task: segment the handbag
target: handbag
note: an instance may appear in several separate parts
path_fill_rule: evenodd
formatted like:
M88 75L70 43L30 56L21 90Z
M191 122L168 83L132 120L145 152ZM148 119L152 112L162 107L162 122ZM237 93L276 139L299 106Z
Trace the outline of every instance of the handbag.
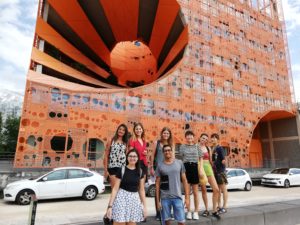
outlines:
M200 168L200 164L198 161L198 171L201 171L202 173L202 177L201 179L199 175L199 181L200 185L206 185L208 183L208 179L202 165Z
M108 218L106 215L103 217L103 221L104 225L113 225L113 220Z

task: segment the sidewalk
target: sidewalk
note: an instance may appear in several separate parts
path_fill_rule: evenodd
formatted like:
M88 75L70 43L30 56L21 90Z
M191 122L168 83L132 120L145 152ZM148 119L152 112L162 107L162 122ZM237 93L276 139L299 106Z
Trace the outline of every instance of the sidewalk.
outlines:
M40 201L37 206L36 225L55 225L96 224L100 224L100 220L102 219L107 207L110 194L101 194L93 201L86 201L79 198L73 199ZM246 208L247 210L254 211L247 208L252 206L254 209L264 207L263 205L271 204L275 205L270 210L275 208L276 205L286 205L286 203L274 203L277 202L282 202L294 200L300 204L300 187L295 187L287 189L279 188L267 188L258 186L253 188L251 192L239 191L229 191L229 212L222 217L224 217L222 224L227 225L224 221L229 221L242 213L237 210ZM0 225L26 225L27 223L29 212L29 206L20 206L13 203L6 203L2 200L0 200ZM155 224L159 225L158 221L153 221L153 216L155 215L154 198L147 198L147 205L149 218L147 224ZM217 224L215 221L202 218L196 223L200 224ZM228 225L248 225L249 224L242 222L244 223L228 223ZM289 211L281 210L284 212L281 216L285 219L285 215L289 215ZM200 211L204 210L202 199L200 201ZM300 209L299 207L296 215L300 217ZM250 225L265 225L267 224L254 223ZM211 199L211 192L208 193L208 198ZM209 200L209 209L211 209L211 203ZM300 220L299 222L290 225L300 224ZM288 224L282 223L279 225L286 225ZM261 213L259 217L263 216Z
M247 206L235 208L230 208L227 213L223 214L221 220L216 220L215 218L209 217L208 218L200 217L200 219L196 221L194 220L186 221L187 225L191 224L206 225L295 225L300 224L300 200L295 200L293 201L281 202L251 206ZM156 225L161 224L152 217L148 218L146 223L141 223L139 224ZM90 223L86 222L84 223L74 223L74 225L103 225L103 222L98 222ZM175 221L171 224L177 224Z

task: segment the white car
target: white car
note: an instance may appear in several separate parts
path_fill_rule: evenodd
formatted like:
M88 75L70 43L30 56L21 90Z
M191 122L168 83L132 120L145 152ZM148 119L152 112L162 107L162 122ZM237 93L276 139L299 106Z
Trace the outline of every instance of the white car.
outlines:
M242 189L246 191L250 191L252 188L252 181L247 171L237 168L227 168L226 171L228 183L227 188L228 190L233 189ZM208 183L207 188L211 190L211 188Z
M298 168L278 168L276 169L275 169L270 173L263 176L261 183L262 185L275 186L281 186L287 188L293 185L300 185L300 169Z
M38 178L34 179L21 180L8 184L4 190L4 201L15 201L21 205L26 205L30 203L32 193L35 194L38 200L43 199L65 198L72 197L78 197L80 196L87 200L92 200L96 198L98 193L102 193L105 191L104 180L103 176L97 173L85 168L77 167L63 167L61 168L57 168L50 172Z

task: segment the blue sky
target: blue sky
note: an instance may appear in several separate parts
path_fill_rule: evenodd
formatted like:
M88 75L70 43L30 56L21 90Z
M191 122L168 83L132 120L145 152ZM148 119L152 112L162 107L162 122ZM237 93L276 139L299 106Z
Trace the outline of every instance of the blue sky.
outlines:
M33 40L34 29L37 12L38 0L0 0L0 76L1 80L0 85L0 89L5 89L12 90L23 93L24 91L27 71L29 66L29 62ZM296 100L300 103L300 19L300 0L282 0L284 10L290 53L292 71Z

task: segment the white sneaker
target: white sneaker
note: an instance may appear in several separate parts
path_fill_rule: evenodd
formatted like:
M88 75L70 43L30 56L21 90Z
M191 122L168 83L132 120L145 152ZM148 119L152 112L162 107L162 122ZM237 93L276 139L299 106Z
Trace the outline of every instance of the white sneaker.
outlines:
M192 213L191 212L187 212L186 219L188 220L192 220Z
M198 212L193 212L193 220L199 220L199 216Z

